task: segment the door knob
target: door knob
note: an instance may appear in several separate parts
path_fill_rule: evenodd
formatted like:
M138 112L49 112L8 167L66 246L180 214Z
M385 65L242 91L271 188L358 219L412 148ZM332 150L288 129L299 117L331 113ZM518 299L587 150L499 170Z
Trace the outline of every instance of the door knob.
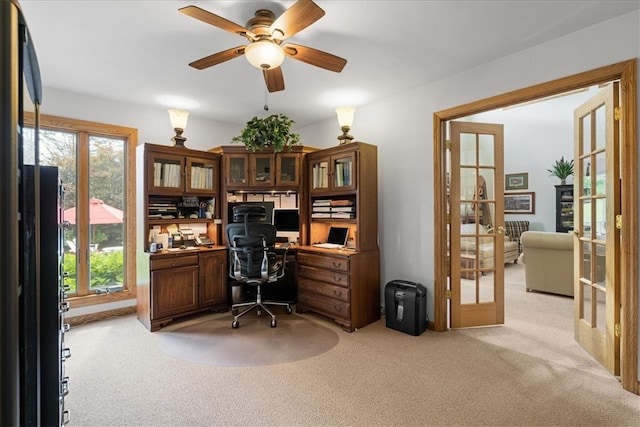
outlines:
M503 234L505 230L504 226L498 226L496 229L498 234Z

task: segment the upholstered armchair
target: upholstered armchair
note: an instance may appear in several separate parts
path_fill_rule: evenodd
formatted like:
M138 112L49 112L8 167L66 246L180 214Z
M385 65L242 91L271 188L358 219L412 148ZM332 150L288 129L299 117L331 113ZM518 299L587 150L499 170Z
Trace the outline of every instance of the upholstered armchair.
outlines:
M518 221L505 221L505 237L509 240L518 243L518 253L521 254L523 250L522 248L522 244L520 240L522 233L529 230L529 221L522 220Z
M474 236L466 236L476 233L476 224L471 223L467 224L461 224L461 254L466 255L475 255L477 250L480 268L490 268L495 266L495 257L493 243L493 237L491 237L492 230L483 225L478 225L479 238L477 244ZM504 242L504 264L512 261L517 262L519 255L519 248L518 243L505 237Z

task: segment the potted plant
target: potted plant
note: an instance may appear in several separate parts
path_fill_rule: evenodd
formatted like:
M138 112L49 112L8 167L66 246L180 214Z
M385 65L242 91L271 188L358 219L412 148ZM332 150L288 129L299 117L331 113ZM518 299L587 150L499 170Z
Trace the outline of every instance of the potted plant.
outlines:
M562 156L561 159L556 161L553 165L551 169L547 170L552 174L549 176L555 176L561 179L561 185L566 184L566 178L574 174L574 160L569 161L565 160Z
M295 122L283 114L275 114L264 118L254 117L246 123L246 125L241 131L240 135L233 137L231 143L243 143L247 148L253 151L260 150L267 147L271 147L275 153L283 151L286 148L291 149L291 147L299 144L299 135L290 131L291 126Z

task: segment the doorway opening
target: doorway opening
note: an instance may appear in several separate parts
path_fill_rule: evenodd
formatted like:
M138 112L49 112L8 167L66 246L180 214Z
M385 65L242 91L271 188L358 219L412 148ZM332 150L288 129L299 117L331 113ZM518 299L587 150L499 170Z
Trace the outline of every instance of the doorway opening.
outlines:
M621 347L620 351L621 365L621 381L624 389L637 394L639 389L638 380L638 274L637 270L638 250L638 221L637 133L637 59L619 63L478 101L434 113L434 152L435 244L435 308L434 329L440 331L447 330L448 305L447 294L447 226L446 161L447 153L445 145L447 123L452 120L557 95L603 83L620 80L622 109L620 114L621 126L621 192L622 218L626 219L620 241L622 257L620 265L621 307Z

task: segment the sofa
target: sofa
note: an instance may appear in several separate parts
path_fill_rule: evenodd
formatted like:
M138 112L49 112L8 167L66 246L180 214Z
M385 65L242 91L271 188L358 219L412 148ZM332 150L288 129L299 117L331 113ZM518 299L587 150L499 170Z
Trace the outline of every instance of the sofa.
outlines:
M527 231L522 233L521 240L523 251L523 261L525 268L526 292L537 291L574 297L574 263L573 252L574 238L573 234L536 231Z
M476 223L469 223L467 224L461 224L461 255L475 255L478 251L478 260L481 268L490 268L494 267L495 263L494 246L493 242L494 238L492 235L493 231L483 225L478 225L479 238L477 243L474 236L464 236L471 235L476 233ZM504 242L504 263L512 262L517 262L519 255L519 247L518 242L510 240L505 237ZM481 236L486 235L486 237Z

